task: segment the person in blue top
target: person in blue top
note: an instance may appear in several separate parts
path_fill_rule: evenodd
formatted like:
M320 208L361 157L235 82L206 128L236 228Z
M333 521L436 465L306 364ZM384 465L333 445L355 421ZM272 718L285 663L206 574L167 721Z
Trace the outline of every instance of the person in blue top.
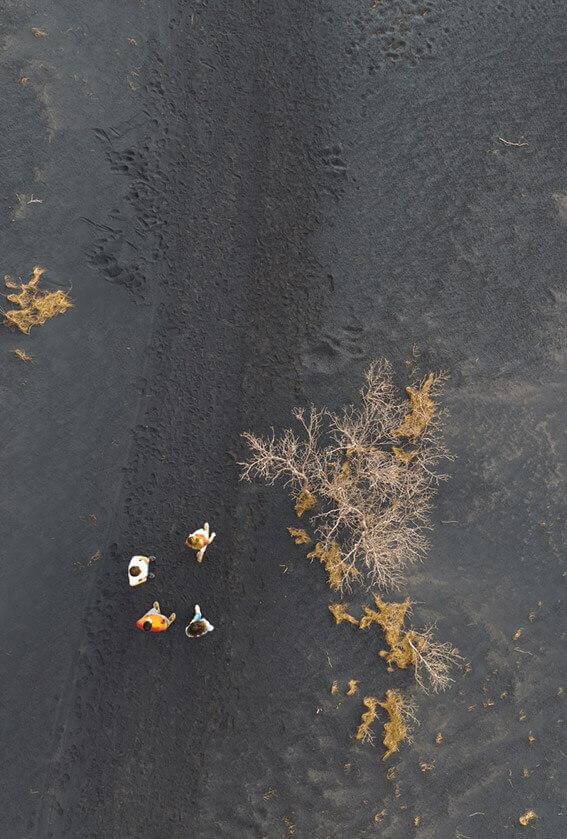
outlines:
M190 638L195 638L203 636L214 629L213 625L203 617L199 605L196 605L193 618L185 629L185 634Z

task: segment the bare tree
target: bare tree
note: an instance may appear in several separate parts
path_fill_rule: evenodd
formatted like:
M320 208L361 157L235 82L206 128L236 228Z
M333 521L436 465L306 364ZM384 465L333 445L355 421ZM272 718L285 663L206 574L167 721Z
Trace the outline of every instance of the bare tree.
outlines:
M441 642L434 640L434 627L429 627L419 633L410 630L405 636L408 644L412 651L412 660L417 684L426 692L428 692L428 685L434 693L445 690L453 680L450 673L455 665L459 665L462 660L458 650L449 642Z
M320 558L340 556L340 565L333 561L335 587L350 589L353 580L363 575L369 585L387 589L400 588L408 567L422 558L428 548L424 531L429 527L428 513L432 495L438 482L445 477L437 471L437 463L448 454L440 439L440 413L435 399L444 376L432 374L407 390L409 402L400 395L394 385L390 363L382 359L370 366L359 404L346 407L340 414L313 407L307 412L299 407L294 412L301 434L288 429L279 437L260 438L250 433L243 434L251 450L251 457L242 464L242 480L260 479L271 485L281 479L289 488L299 516L318 503L319 511L312 518L318 541L314 554Z

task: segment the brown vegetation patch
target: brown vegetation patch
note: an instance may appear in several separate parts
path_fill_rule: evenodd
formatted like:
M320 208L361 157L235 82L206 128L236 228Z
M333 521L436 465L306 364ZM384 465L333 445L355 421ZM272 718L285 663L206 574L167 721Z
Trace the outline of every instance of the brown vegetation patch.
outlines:
M396 428L394 433L398 436L405 437L415 440L420 437L433 418L436 406L434 401L430 396L431 389L439 378L434 373L430 373L418 387L407 387L406 392L409 398L411 407L411 412L405 417L400 425Z
M359 625L359 621L351 615L346 612L346 604L341 603L329 604L329 609L335 620L336 624L339 624L345 621L357 626Z
M364 615L358 624L362 630L375 623L382 629L389 649L380 651L379 655L384 658L390 672L397 668L403 670L413 665L416 681L426 691L426 680L434 692L445 689L452 680L449 674L451 668L460 658L457 650L448 642L441 643L434 640L432 627L420 632L403 628L407 613L411 606L411 601L408 597L402 602L385 603L380 596L375 594L374 599L377 610L364 606Z
M406 464L410 464L418 453L417 449L409 451L406 451L402 448L394 446L392 448L392 452L397 459Z
M358 690L359 680L352 679L348 681L346 696L351 696L356 694Z
M66 293L61 290L39 294L37 288L39 280L45 269L39 266L35 266L31 276L27 283L15 283L10 277L5 277L5 286L12 289L19 289L18 293L7 294L7 300L16 304L19 308L9 310L4 313L4 323L18 327L20 331L27 334L33 325L41 325L57 314L63 313L73 306Z
M324 566L327 572L329 585L333 590L339 590L346 573L349 573L345 563L342 559L340 549L336 542L332 542L328 547L319 542L311 552L306 555L310 559L319 559Z
M312 541L309 535L304 529L288 527L288 531L294 540L296 545L301 545L308 544Z
M368 371L358 404L346 406L340 414L317 408L293 410L300 431L291 428L266 438L244 433L250 452L248 461L241 463L243 480L261 479L270 485L279 480L289 487L299 517L316 504L320 511L313 518L319 552L332 569L329 582L333 588L349 589L356 578L365 575L369 583L385 589L398 588L404 580L407 567L422 558L428 547L425 534L431 497L443 475L437 472L436 464L448 454L440 439L440 415L431 396L434 384L443 378L431 373L421 386L408 389L413 411L408 415L407 404L394 385L390 363L383 360L373 364ZM398 443L400 436L419 439L419 446L410 446L408 451Z
M383 756L383 760L387 759L394 753L398 751L401 743L409 738L409 731L405 720L408 710L403 698L399 692L394 690L388 690L383 701L377 703L387 712L389 720L384 724L384 737L383 741L386 751Z
M387 643L391 646L395 646L399 641L407 612L411 606L411 600L408 598L402 602L385 602L379 595L374 594L374 600L378 611L372 609L366 606L364 608L365 615L360 622L360 629L366 629L373 622L379 625L383 630Z
M537 814L533 810L529 810L525 813L519 817L519 822L522 826L526 826L533 820L537 819Z
M361 721L355 733L355 738L364 742L369 739L372 743L373 737L373 733L371 727L377 718L378 714L376 709L379 704L381 704L377 698L373 697L365 697L363 700L363 704L368 710L361 715Z
M316 497L311 492L307 486L303 486L296 500L294 508L298 517L301 518L303 514L311 509L316 505L317 501Z

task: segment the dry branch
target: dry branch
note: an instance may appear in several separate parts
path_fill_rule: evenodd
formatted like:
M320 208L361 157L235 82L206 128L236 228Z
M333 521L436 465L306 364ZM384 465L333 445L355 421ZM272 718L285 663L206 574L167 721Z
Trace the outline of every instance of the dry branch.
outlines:
M288 527L288 531L294 540L295 544L298 545L308 544L312 541L309 535L304 529Z
M364 742L368 740L373 743L373 732L371 728L378 716L376 708L380 703L378 699L374 697L365 697L363 700L363 704L368 710L361 715L361 721L355 733L355 738Z
M404 580L408 566L422 558L428 547L424 532L429 525L428 512L437 483L445 477L435 469L440 460L449 456L440 439L440 414L437 408L436 394L443 377L432 373L423 381L407 389L411 411L394 386L389 362L381 361L373 364L367 373L359 405L347 406L340 414L316 409L293 411L302 433L288 429L279 437L260 438L250 433L243 434L251 450L250 458L242 464L242 480L260 479L271 485L281 479L290 490L298 515L312 509L316 502L320 511L312 516L318 543L313 555L322 560L328 569L331 586L348 589L357 577L364 575L368 583L383 588L398 588ZM406 451L402 445L411 439L411 451Z
M359 681L351 678L348 682L346 694L348 696L352 696L356 694L358 690Z
M377 702L388 713L388 720L384 725L384 737L383 741L386 751L382 759L385 760L398 750L401 743L406 740L409 740L410 734L409 720L413 720L415 723L415 718L412 705L407 701L403 697L398 691L392 690L387 690L384 701Z
M346 604L340 603L336 603L334 604L330 604L328 608L333 616L337 625L345 621L357 626L359 626L359 621L351 615L346 612Z

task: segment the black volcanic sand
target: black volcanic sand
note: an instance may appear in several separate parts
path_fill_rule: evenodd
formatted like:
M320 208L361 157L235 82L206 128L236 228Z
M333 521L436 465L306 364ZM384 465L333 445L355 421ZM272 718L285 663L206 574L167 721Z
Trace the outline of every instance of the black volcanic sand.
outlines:
M2 763L0 836L22 838L286 837L383 837L431 839L503 837L530 832L549 839L566 836L561 773L565 620L563 610L567 367L565 253L567 178L564 123L565 5L559 0L472 3L461 0L345 0L223 3L90 0L82 4L6 0L2 15L2 273L27 276L35 263L47 267L43 287L68 289L75 308L26 335L0 330L2 419ZM444 696L417 696L421 723L413 742L384 765L381 746L354 742L363 696L396 687L415 694L407 673L388 674L376 654L381 636L333 624L326 607L334 598L319 564L310 564L285 531L295 520L284 489L239 484L240 431L285 427L293 405L341 405L355 398L365 369L379 355L392 359L401 386L415 344L420 370L449 370L447 437L456 458L435 506L430 555L408 583L417 623L437 622L439 635L456 643L470 665ZM137 550L157 554L156 580L138 589L126 586L127 560ZM163 636L137 632L133 623L156 599L179 619ZM184 537L207 518L219 536L200 567L183 546ZM182 631L197 601L216 630L193 642ZM361 679L361 695L343 696L347 679ZM539 817L526 829L517 820L529 808ZM10 352L17 346L34 356L27 366Z

